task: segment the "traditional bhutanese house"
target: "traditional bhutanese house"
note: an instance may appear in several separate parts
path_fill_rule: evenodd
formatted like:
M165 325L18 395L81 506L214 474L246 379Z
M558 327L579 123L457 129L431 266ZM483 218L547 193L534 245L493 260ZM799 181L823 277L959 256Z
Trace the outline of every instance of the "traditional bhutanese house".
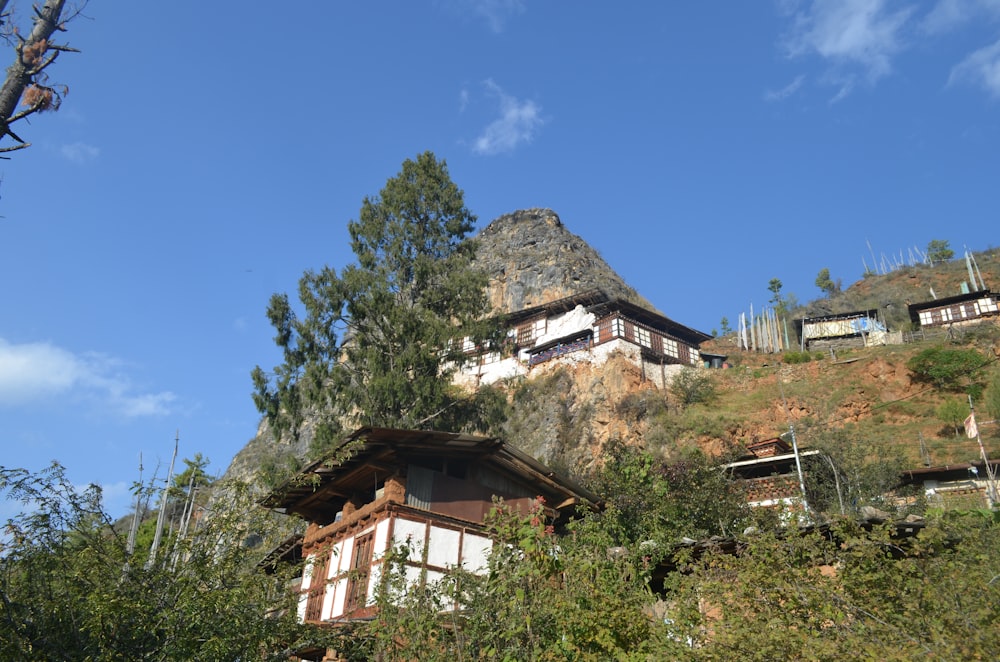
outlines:
M794 325L799 338L802 351L836 349L856 347L867 347L887 344L887 329L885 324L879 317L877 310L872 309L819 316L794 320Z
M994 477L1000 469L1000 460L991 460L988 472L985 462L966 463L913 469L902 472L902 485L917 485L921 487L929 505L944 509L966 509L989 508L998 502L995 481L991 481L991 473Z
M309 524L300 542L300 553L305 562L299 590L298 615L301 621L334 624L370 617L386 553L405 544L410 552L404 567L408 586L430 583L443 578L450 570L460 567L473 572L484 571L492 542L484 527L484 519L498 497L513 508L525 511L541 495L556 525L572 516L578 506L597 507L598 497L562 477L500 439L452 433L374 428L361 428L343 440L327 459L310 464L291 480L267 496L262 503L273 510L304 519ZM274 563L290 551L281 548L272 553Z
M911 321L923 328L946 325L959 325L975 323L989 317L996 317L1000 311L998 304L999 295L988 290L981 290L976 292L972 292L914 304L908 304L908 310Z
M602 364L613 352L621 353L641 368L644 376L662 388L668 383L670 373L684 366L703 366L698 347L712 336L677 323L669 318L623 299L612 297L598 289L516 312L504 317L507 330L507 347L502 351L480 351L476 348L469 347L470 360L460 372L459 380L473 384L489 384L504 378L527 375L534 367L553 362Z
M802 504L802 496L795 461L795 455L788 443L778 437L752 443L747 446L748 453L741 459L724 465L724 469L736 478L742 481L746 490L748 504L752 507L786 507L792 509L800 508ZM800 459L820 454L818 450L799 451Z

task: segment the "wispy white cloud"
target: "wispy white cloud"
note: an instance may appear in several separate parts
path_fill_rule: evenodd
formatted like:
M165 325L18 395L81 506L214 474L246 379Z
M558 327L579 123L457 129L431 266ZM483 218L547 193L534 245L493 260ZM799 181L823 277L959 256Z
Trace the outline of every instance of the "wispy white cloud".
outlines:
M928 34L938 34L951 31L964 26L975 20L983 19L1000 18L1000 0L938 0L930 11L926 14L921 22L921 28Z
M785 43L789 57L816 55L827 61L837 72L836 79L840 81L839 90L833 100L838 100L849 94L859 77L873 83L892 72L892 58L905 48L904 34L913 14L913 7L891 10L887 0L814 0L805 7L792 11L792 26Z
M826 79L838 88L834 96L829 99L828 103L832 105L837 103L848 97L854 89L857 82L856 77L850 75L841 77L831 76Z
M544 123L541 113L541 107L531 100L521 100L505 93L492 79L484 82L488 93L499 101L500 117L489 124L473 144L473 151L484 156L513 151L521 143L530 143L537 131Z
M459 92L459 111L460 113L465 111L469 104L470 99L470 95L468 89L464 88Z
M460 3L481 18L485 19L492 32L499 33L503 31L509 19L524 12L525 6L524 0L459 0Z
M14 344L0 338L0 407L25 405L65 398L84 399L95 404L106 412L126 418L167 415L176 397L172 392L147 393L136 387L121 370L121 362L107 356L91 353L78 355L46 342Z
M791 19L791 27L784 43L790 57L816 55L829 63L830 69L817 79L838 89L829 103L835 103L847 97L863 81L873 84L893 71L893 59L922 37L934 37L963 30L975 24L1000 22L1000 0L936 0L925 12L922 5L912 3L902 7L888 0L777 0L779 11ZM963 82L979 86L995 97L1000 97L1000 41L971 52L951 70L948 85ZM780 100L783 90L765 94L767 101Z
M93 146L82 142L75 142L75 143L63 145L60 149L61 155L69 161L79 164L84 164L96 160L100 153L99 148Z
M995 98L1000 98L1000 39L997 42L973 52L951 70L948 83L969 83L980 86Z
M793 56L814 52L822 57L844 63L853 63L867 69L869 77L876 79L891 71L891 59L902 47L902 30L912 13L912 9L904 9L894 12L886 11L886 0L815 0L808 11L797 14L789 47Z
M773 102L781 101L791 96L797 92L805 81L805 75L799 75L786 86L778 90L769 90L765 92L764 97L766 101Z

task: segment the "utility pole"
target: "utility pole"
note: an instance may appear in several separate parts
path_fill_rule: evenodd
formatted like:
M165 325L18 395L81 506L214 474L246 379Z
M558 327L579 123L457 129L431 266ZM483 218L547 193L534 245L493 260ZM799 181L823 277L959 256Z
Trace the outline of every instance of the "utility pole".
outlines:
M800 490L802 497L804 507L807 514L809 514L810 510L807 499L803 473L802 471L800 457L796 437L794 430L794 427L790 422L789 427L789 433L791 437L793 451L796 467Z
M793 425L791 421L790 413L784 391L783 382L780 365L777 377L784 408L789 424L789 433L791 437L793 451L803 504L807 517L811 517L811 512L808 503L798 447Z

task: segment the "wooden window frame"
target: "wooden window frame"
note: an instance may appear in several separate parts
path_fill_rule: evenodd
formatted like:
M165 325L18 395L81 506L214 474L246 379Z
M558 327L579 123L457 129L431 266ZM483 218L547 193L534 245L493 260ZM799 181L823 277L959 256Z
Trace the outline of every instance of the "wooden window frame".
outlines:
M331 554L328 549L319 554L313 563L310 583L307 592L307 599L304 620L308 622L317 622L321 620L323 603L327 586L329 563Z
M368 587L374 548L374 531L355 537L351 562L346 590L345 613L367 606Z

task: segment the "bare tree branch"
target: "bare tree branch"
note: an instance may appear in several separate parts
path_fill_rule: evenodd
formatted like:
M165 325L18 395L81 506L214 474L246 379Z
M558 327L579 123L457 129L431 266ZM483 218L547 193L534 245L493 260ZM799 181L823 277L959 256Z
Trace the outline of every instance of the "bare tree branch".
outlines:
M18 34L19 42L14 48L16 55L14 61L6 71L6 77L0 90L0 138L10 135L19 145L0 149L0 152L13 151L29 145L10 130L10 124L36 112L57 109L61 100L61 95L57 90L45 84L46 78L44 71L56 58L60 51L78 52L74 49L49 43L52 34L57 31L64 31L63 16L66 0L46 0L42 7L34 6L35 19L30 35L25 39ZM5 18L4 13L9 0L0 0L0 18ZM23 101L31 107L16 113L17 106ZM29 94L25 99L26 90Z

